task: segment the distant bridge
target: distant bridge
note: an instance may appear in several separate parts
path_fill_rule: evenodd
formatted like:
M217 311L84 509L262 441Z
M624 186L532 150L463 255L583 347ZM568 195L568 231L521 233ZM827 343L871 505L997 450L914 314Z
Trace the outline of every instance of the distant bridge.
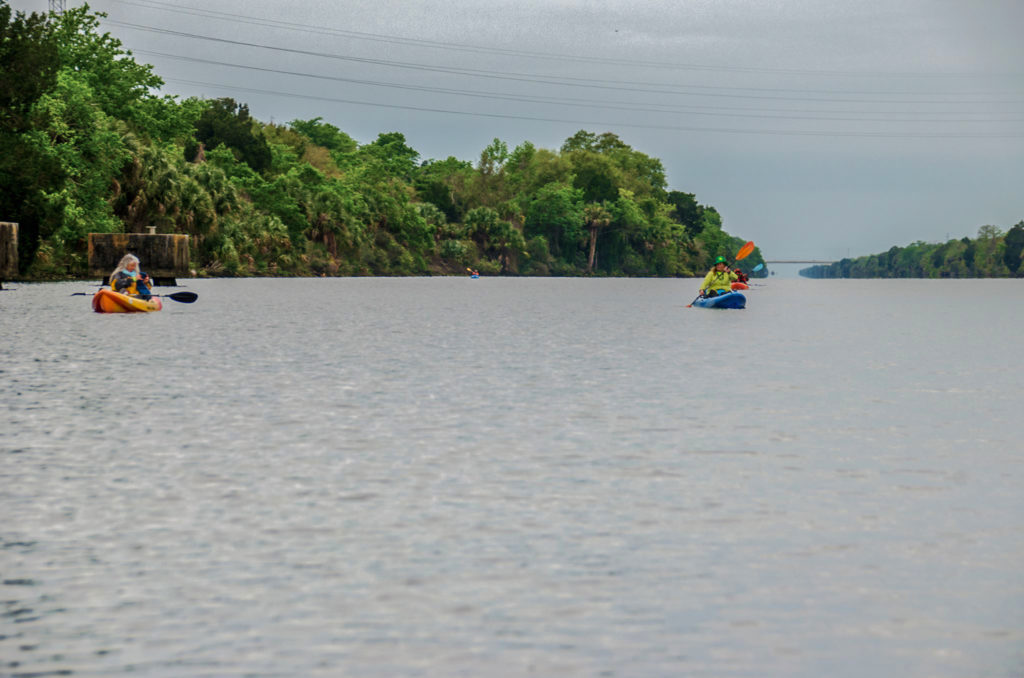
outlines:
M831 265L837 262L833 260L794 259L787 259L785 260L765 260L764 264L808 264Z

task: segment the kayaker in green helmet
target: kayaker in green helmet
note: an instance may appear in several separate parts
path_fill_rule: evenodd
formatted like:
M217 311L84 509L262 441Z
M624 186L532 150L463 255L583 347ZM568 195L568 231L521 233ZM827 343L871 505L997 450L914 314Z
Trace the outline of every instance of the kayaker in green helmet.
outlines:
M711 297L731 291L731 282L737 280L737 275L729 270L727 262L724 256L717 256L714 266L707 274L702 283L700 290L701 296Z

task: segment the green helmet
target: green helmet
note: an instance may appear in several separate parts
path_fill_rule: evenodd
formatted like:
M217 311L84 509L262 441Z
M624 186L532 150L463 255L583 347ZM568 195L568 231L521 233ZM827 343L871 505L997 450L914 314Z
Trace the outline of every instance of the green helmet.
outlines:
M727 264L727 259L723 256L718 256L715 260L715 265L720 264L718 263Z

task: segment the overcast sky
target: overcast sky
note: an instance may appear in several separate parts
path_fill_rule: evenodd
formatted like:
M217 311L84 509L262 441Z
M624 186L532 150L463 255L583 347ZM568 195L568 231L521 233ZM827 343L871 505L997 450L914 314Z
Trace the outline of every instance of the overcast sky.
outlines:
M90 6L109 15L103 26L166 80L165 94L231 98L248 103L254 117L277 123L321 117L365 144L382 132L400 131L424 159L453 156L473 162L493 139L557 150L575 131L612 132L634 148L663 161L670 189L695 193L699 202L718 208L728 232L757 242L767 259L800 258L830 259L876 253L897 245L974 235L985 223L1008 229L1024 216L1024 0L448 0L333 0L329 2L96 0ZM13 9L45 11L47 0L11 0Z

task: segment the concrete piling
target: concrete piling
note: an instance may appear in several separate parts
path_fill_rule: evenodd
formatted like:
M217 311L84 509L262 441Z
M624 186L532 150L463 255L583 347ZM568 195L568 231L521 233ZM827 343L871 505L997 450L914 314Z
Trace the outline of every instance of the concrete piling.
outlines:
M105 282L120 260L125 254L132 253L140 259L141 269L151 277L156 285L176 286L176 277L187 276L189 272L189 236L177 234L151 234L130 233L126 234L115 234L93 233L88 235L88 264L90 276L95 276Z
M0 289L2 289L4 281L13 279L18 274L18 224L13 222L0 222Z

